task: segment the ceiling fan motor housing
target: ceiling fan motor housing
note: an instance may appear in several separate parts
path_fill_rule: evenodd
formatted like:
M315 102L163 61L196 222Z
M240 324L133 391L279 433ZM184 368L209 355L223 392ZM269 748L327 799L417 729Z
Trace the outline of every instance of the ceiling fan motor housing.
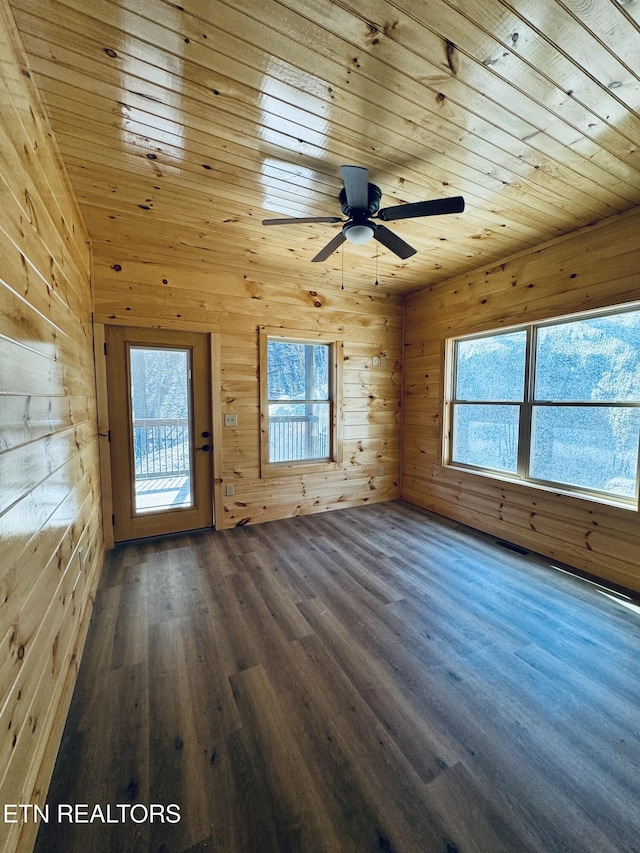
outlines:
M347 202L345 188L341 189L339 197L343 214L351 219L358 220L366 219L374 215L378 211L382 192L379 187L372 183L368 183L368 207L356 209L350 207Z

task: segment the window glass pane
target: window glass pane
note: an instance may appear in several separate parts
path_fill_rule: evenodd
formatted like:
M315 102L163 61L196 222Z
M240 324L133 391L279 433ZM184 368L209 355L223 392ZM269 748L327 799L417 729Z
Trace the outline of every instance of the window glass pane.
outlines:
M270 340L267 344L268 382L268 397L272 400L282 399L321 400L329 400L329 344L307 344L285 341Z
M329 458L330 453L330 404L327 402L308 405L289 403L269 404L269 463Z
M537 339L535 399L554 401L640 401L640 310L539 328Z
M640 409L609 407L559 407L534 407L532 430L531 476L539 479L602 491L618 496L631 497L636 495Z
M519 420L519 407L506 405L481 405L455 404L454 409L452 462L455 462L516 473L517 465Z
M193 496L191 468L190 391L190 354L189 350L130 347L131 390L133 419L132 426L135 473L134 488L134 504L137 514L193 506Z
M461 341L457 342L457 368L455 397L460 400L497 401L523 401L526 346L526 331L512 333Z

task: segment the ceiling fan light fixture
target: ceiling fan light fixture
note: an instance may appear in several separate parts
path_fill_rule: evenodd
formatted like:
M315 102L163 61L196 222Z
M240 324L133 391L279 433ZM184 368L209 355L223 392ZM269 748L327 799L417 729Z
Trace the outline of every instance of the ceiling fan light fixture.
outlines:
M374 224L364 223L354 223L345 225L343 229L344 237L350 242L354 244L361 245L366 243L373 237L375 228Z

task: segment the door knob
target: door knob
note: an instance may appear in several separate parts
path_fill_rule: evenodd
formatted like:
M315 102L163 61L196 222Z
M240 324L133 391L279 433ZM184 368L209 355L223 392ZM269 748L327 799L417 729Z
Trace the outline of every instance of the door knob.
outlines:
M202 437L205 438L209 438L210 434L208 431L203 431L201 434Z
M196 448L196 449L204 451L209 451L210 449L210 445L206 444L205 444L198 448Z

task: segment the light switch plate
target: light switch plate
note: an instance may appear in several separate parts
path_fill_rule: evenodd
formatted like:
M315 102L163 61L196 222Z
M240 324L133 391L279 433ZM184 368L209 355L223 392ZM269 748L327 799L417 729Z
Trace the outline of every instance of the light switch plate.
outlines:
M224 414L224 423L225 427L237 426L237 414Z
M235 490L235 488L233 484L227 484L226 487L225 493L227 497L234 496Z

